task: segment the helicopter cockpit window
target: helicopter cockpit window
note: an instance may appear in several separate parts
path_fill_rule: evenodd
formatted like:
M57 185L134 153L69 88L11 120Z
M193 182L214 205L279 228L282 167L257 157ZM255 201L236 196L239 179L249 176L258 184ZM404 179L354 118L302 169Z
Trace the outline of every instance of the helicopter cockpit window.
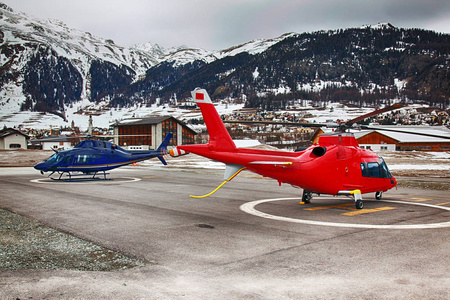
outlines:
M385 162L383 161L385 160L382 160L380 166L381 176L382 174L383 178L392 178L392 176Z
M373 162L361 163L361 169L363 177L380 178L392 178L392 176L390 172L389 171L387 166L383 160L378 161L380 162Z
M367 166L369 177L380 178L381 178L380 173L380 167L378 163L376 162L370 162L372 163L367 163Z
M51 157L46 160L47 162L52 163L57 163L61 162L61 161L64 157L64 155L59 153L55 153L55 154L51 156Z

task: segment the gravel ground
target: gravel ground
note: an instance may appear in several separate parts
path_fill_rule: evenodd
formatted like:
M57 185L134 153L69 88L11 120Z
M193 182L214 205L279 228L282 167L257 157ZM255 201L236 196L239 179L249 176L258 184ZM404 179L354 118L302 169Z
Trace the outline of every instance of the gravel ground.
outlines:
M112 271L142 266L149 263L128 257L122 254L75 237L71 235L51 228L37 221L16 214L6 210L0 209L0 269L51 269L93 271ZM397 177L399 186L426 189L450 190L450 170L442 170L438 172L433 170L419 170L412 168L407 168L392 171L393 175ZM30 167L52 155L54 151L30 150L0 150L0 167ZM383 155L388 165L418 165L423 164L446 165L450 164L448 155L438 159L434 156L426 153L416 153L394 152ZM166 158L172 165L177 166L176 159Z
M145 262L127 257L122 254L94 244L57 230L50 228L39 222L19 215L6 210L0 209L0 269L8 269L13 270L24 269L69 270L92 271L112 271L126 269L145 265Z

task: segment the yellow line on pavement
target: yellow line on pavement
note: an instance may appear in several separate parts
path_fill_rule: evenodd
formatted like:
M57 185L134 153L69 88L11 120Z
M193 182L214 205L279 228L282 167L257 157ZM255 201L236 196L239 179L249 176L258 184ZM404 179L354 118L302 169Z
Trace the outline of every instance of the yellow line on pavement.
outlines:
M443 206L449 204L450 204L450 202L446 202L437 204L435 205L439 206Z
M328 209L334 208L345 209L352 210L357 208L352 207L348 207L355 205L352 203L345 203L347 204L342 204L326 206L316 207L303 209L305 210L312 211Z
M358 215L370 213L381 211L390 210L395 209L395 207L379 207L381 208L367 209L363 209L357 210L350 212L340 214L342 215L349 216L353 216Z
M429 198L429 197L427 198L411 198L410 201L417 202L423 202L428 201L433 199L434 198Z

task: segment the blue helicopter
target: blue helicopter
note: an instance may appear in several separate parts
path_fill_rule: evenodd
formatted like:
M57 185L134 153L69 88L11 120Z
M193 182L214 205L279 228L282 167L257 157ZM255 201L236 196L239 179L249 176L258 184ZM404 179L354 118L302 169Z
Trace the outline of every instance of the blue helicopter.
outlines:
M169 132L157 150L128 151L111 142L96 140L84 140L77 144L74 148L57 152L46 160L35 165L34 168L40 171L43 176L45 172L52 172L48 177L54 180L72 181L72 177L77 176L85 176L80 180L89 180L102 179L101 177L95 177L99 174L103 174L103 179L107 179L107 175L106 171L126 165L156 157L165 165L167 164L163 157L167 152L167 147L173 135ZM59 174L58 178L51 177L55 173ZM63 178L64 173L68 176Z

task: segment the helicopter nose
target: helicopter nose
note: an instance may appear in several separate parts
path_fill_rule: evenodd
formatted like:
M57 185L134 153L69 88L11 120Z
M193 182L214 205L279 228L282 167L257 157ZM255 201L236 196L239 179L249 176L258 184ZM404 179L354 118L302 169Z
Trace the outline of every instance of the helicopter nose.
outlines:
M392 187L398 186L397 185L397 181L394 176L393 178L392 176L391 183Z
M44 162L42 162L37 164L33 167L37 170L43 171L47 171L48 169L48 165Z

